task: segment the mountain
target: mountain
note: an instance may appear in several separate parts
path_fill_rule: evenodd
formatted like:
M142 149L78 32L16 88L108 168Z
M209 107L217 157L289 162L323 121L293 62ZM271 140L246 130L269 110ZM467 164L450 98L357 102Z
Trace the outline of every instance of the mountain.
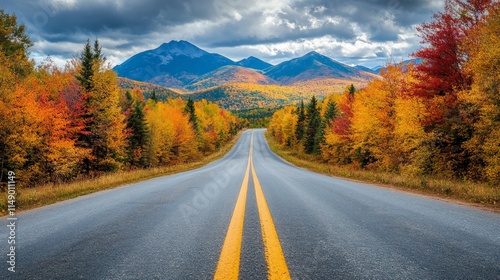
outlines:
M263 85L272 84L276 84L276 81L272 80L272 79L265 76L259 72L253 69L247 68L240 66L224 66L213 71L203 75L197 79L194 80L184 88L194 91L207 88L229 84L258 84Z
M370 69L375 73L380 74L382 68L383 70L384 66L377 66Z
M251 56L247 58L239 61L238 60L237 64L244 67L249 68L260 70L264 70L268 68L273 66L273 65L259 59L255 57Z
M357 65L353 67L359 70L364 71L369 73L378 74L378 73L371 69L367 67L361 65Z
M317 79L336 78L347 79L345 78L364 77L373 79L376 75L346 65L313 51L301 57L283 62L266 70L264 74L284 84L292 84L297 82Z
M223 66L232 65L236 65L236 63L222 55L209 53L185 41L172 41L163 44L156 49L143 52L135 55L120 65L115 66L114 69L120 77L127 78L140 81L149 82L169 87L182 87L200 76Z

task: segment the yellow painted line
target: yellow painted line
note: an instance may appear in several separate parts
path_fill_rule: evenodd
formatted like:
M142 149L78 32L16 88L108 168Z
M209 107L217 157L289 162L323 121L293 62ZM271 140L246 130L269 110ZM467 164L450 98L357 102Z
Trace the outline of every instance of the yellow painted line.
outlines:
M265 249L265 255L268 268L268 279L291 279L282 248L279 239L271 214L255 170L252 158L251 163L252 175L254 183L256 198L261 226L262 236Z
M238 279L243 230L245 209L251 161L251 156L253 148L253 133L252 133L250 145L250 149L246 171L232 216L223 245L214 278L215 279Z

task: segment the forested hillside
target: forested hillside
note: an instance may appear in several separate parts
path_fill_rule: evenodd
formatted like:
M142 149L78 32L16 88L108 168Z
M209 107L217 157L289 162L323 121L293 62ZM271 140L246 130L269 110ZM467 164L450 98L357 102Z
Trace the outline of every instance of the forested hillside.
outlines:
M164 101L170 98L178 98L183 96L178 90L174 90L161 86L154 84L143 82L132 80L126 78L122 78L118 77L118 83L119 87L124 90L129 90L140 89L143 93L146 99L150 98L154 98Z
M316 155L316 159L336 165L345 165L360 169L391 172L395 174L411 174L421 177L423 188L428 175L436 178L486 182L496 187L500 186L500 95L500 4L495 1L454 1L448 1L444 11L435 14L432 21L421 25L418 29L422 40L422 47L413 54L414 58L423 60L419 65L394 65L386 67L381 73L383 79L373 81L365 88L357 90L352 87L347 88L342 95L331 95L321 101L314 98L304 105L287 107L275 113L269 126L269 132L282 145Z
M361 78L353 80L329 79L311 80L298 83L291 86L270 85L250 84L230 84L211 88L197 92L193 94L187 94L186 97L190 97L195 100L200 100L204 99L212 101L218 104L219 106L232 111L247 110L257 108L272 108L296 103L301 100L308 99L312 96L324 97L334 93L341 93L346 86L353 83L358 87L362 87L368 84L370 81Z

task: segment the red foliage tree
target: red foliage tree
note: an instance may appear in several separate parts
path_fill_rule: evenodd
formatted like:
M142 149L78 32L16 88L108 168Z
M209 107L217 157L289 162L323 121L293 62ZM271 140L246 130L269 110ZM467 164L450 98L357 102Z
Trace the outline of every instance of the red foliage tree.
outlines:
M415 94L419 96L430 97L438 95L451 95L449 102L453 103L454 99L454 93L459 90L468 89L472 83L472 78L466 73L464 65L467 61L468 55L465 45L465 41L467 37L478 25L482 20L494 1L490 0L447 0L444 12L440 12L433 15L433 21L421 24L417 29L422 39L421 43L424 46L414 53L413 57L423 60L423 63L417 66L420 76L421 83L418 84L415 89Z

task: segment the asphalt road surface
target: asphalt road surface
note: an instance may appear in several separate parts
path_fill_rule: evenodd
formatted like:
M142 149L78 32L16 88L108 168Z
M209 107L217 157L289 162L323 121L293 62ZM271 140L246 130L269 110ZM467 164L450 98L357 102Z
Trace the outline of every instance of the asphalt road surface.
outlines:
M0 279L213 279L267 279L386 279L500 279L500 215L425 197L320 175L287 164L271 152L265 141L262 130L249 130L243 134L233 150L222 159L196 170L150 180L85 196L18 214L15 221L2 218L0 231L2 254ZM15 225L15 272L10 272L8 239L12 232L8 226L13 221Z

